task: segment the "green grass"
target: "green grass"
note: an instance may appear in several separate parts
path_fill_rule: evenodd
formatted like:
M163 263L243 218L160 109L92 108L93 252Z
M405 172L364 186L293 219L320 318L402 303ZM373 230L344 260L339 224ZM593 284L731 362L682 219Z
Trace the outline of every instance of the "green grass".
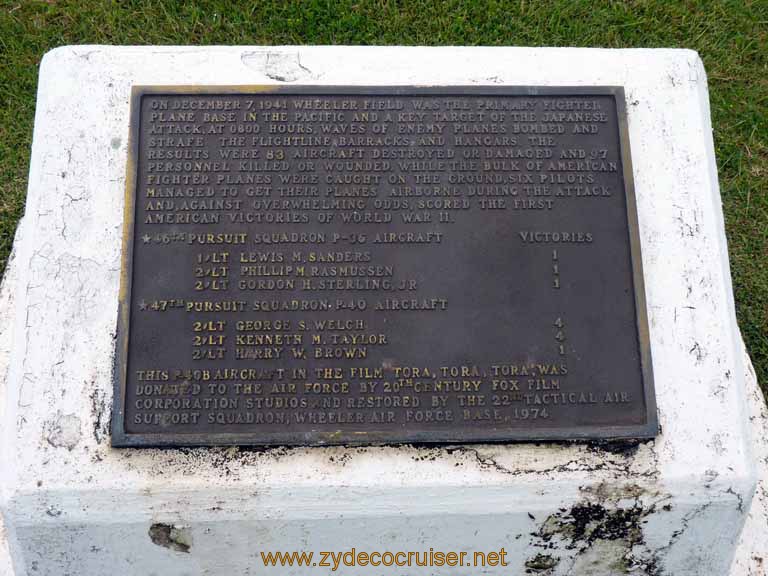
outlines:
M58 45L89 43L124 44L325 44L526 45L625 47L684 47L699 50L708 72L717 154L739 321L761 382L768 388L768 0L675 1L665 0L617 2L592 0L526 1L419 0L410 2L381 0L307 1L258 1L212 0L199 2L165 1L0 1L0 274L5 267L16 224L23 211L35 99L37 67L44 52Z

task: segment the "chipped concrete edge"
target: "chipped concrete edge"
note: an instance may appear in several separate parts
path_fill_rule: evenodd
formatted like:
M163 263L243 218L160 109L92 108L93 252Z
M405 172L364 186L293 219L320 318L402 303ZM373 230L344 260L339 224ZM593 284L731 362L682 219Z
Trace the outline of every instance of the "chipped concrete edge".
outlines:
M4 525L2 514L0 514L0 576L14 576L14 573L8 544L6 531Z
M736 307L730 263L730 254L716 160L716 153L714 143L714 133L708 89L708 79L702 59L697 52L691 51L692 57L688 65L696 70L696 75L703 80L697 84L700 96L697 100L698 104L703 107L701 117L704 123L703 128L707 133L704 142L708 156L714 160L708 163L709 177L716 192L710 195L712 213L717 221L717 229L719 236L717 244L721 253L720 264L722 268L723 286L731 323L735 328L732 332L732 347L735 352L734 361L736 372L741 380L741 385L737 388L740 392L740 402L743 415L751 414L752 408L749 396L753 393L749 386L752 378L757 385L757 393L762 396L745 342L741 333L736 314ZM752 476L756 479L754 494L760 479L755 451L760 450L755 443L760 440L754 436L759 430L747 419L743 419L742 426L746 453L752 453Z
M40 216L39 207L41 195L33 189L34 183L42 181L42 159L45 146L44 122L45 110L39 104L44 94L50 90L49 74L44 73L46 69L56 65L54 53L64 53L71 50L73 46L63 46L48 51L43 55L38 68L38 80L30 159L24 215L17 228L11 254L3 281L6 294L0 291L0 319L7 319L0 326L7 325L6 330L0 329L0 460L5 466L0 477L0 514L4 508L7 497L7 488L16 472L6 464L15 460L4 457L4 452L13 440L15 426L9 425L6 413L18 401L19 387L10 387L7 383L21 380L14 369L14 356L26 351L24 330L14 330L17 319L28 317L27 294L29 287L29 264L34 251L34 242L24 242L24 230L29 227L34 230ZM15 287L11 294L11 286Z
M10 353L14 330L14 289L18 280L18 268L15 247L11 252L4 274L0 280L0 432L6 419L5 414L8 382L7 378L10 364ZM5 498L3 485L0 483L0 576L14 576L8 540L9 536L5 527L3 512ZM13 247L18 246L21 242L23 218L17 227ZM0 442L0 453L3 449L3 443ZM4 461L1 456L0 461Z
M768 540L765 527L768 526L768 409L765 396L758 381L745 344L741 339L742 356L747 384L747 394L749 422L754 459L758 474L758 486L749 508L745 525L739 540L733 562L728 576L763 576L768 568Z

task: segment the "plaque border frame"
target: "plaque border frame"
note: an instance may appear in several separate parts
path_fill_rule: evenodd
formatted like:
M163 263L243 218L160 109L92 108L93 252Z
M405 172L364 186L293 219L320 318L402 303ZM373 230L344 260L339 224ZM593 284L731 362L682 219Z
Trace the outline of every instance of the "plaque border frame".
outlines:
M596 85L582 86L539 86L505 85L500 86L434 85L175 85L132 85L130 98L128 152L125 184L120 282L115 354L113 365L113 390L111 426L111 445L116 448L246 446L300 446L436 444L451 445L473 443L573 442L623 440L646 440L656 438L659 430L637 207L630 148L625 92L623 86ZM555 427L526 430L476 430L475 434L468 433L472 428L462 428L449 439L444 431L417 431L405 437L391 438L392 432L387 430L265 433L210 433L136 434L127 433L124 427L133 263L135 204L139 150L141 99L146 95L240 95L265 93L293 95L356 95L389 96L429 95L440 96L547 96L613 96L616 107L622 174L625 195L636 322L646 416L646 424L614 426Z

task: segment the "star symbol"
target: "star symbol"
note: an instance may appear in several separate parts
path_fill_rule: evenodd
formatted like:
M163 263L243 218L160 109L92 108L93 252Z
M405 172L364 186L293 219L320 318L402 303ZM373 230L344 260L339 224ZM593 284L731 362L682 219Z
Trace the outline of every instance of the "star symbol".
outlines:
M143 311L147 310L148 306L146 301L144 300L143 300L139 303L139 307L141 311Z
M141 238L142 238L143 243L146 244L150 243L151 239L151 238L148 234L144 234Z

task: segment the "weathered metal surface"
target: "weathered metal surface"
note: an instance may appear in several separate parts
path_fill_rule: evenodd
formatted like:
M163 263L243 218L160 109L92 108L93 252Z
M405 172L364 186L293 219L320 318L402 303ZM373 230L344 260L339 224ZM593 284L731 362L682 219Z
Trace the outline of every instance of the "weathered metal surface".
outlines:
M657 432L647 321L623 92L620 88L446 87L136 87L133 95L112 441L115 446L441 442L651 437Z

